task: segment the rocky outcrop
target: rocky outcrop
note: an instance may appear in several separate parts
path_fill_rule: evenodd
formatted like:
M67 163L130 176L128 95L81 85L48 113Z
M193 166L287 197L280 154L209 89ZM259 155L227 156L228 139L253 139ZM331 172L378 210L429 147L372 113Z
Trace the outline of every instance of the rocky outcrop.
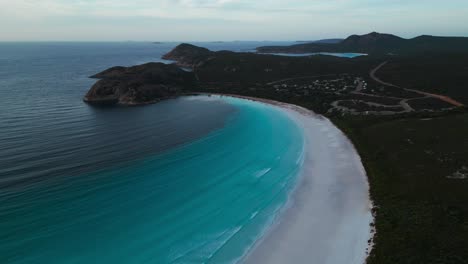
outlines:
M195 79L193 73L187 72L174 65L168 65L161 63L150 63L131 67L114 67L92 76L92 78L100 79L88 92L84 97L84 101L93 104L97 104L101 105L108 104L135 105L153 103L166 98L175 96L194 87L195 83Z

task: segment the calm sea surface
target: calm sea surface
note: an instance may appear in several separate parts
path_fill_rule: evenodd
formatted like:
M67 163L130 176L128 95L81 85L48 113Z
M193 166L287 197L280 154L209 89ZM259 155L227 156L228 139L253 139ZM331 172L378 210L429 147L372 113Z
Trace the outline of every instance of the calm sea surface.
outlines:
M143 107L92 107L82 102L82 97L94 82L89 76L112 66L127 66L160 60L161 56L177 44L130 43L0 43L0 263L232 263L242 257L275 218L286 201L301 166L303 139L300 129L287 116L270 106L244 100L211 96L185 97ZM215 50L249 51L258 46L288 43L231 42L227 43L194 43Z

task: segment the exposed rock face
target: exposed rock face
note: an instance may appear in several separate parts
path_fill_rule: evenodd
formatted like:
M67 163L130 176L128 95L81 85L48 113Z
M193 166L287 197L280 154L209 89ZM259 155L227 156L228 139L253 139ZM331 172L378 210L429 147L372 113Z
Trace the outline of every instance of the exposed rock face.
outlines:
M205 48L199 47L189 44L184 43L179 45L170 52L164 55L163 59L176 61L179 66L183 67L192 68L192 69L198 66L208 59L215 53Z
M184 71L175 65L168 65L161 63L150 63L131 67L114 67L97 74L91 77L100 79L88 92L84 97L84 101L93 104L110 104L133 105L144 104L156 102L165 98L171 97L191 88L195 85L195 80L192 73Z

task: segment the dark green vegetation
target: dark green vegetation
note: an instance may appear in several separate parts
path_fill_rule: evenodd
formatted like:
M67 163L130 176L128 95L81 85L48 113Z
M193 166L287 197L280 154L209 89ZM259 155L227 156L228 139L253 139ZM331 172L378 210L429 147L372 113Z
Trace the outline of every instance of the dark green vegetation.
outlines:
M435 110L439 109L450 108L453 106L448 103L434 98L421 98L423 99L418 99L412 100L408 102L411 107L417 111L419 110L430 109Z
M366 53L374 55L379 54L409 54L431 52L468 52L468 38L456 37L438 37L425 35L410 39L404 39L394 35L388 34L383 34L372 32L372 33L360 36L353 35L338 43L313 43L299 44L285 47L283 46L271 46L259 47L257 50L262 53L302 53L325 52L349 52Z
M414 55L408 56L395 56L390 59L388 64L377 73L382 79L402 87L421 90L434 93L445 94L465 104L468 104L468 53L439 54L431 53L416 56Z
M397 263L468 263L468 181L462 177L468 175L468 150L468 113L460 111L435 114L416 114L387 117L359 117L333 118L334 122L350 137L361 154L367 171L371 187L371 195L375 205L377 235L375 239L376 246L367 262L372 264Z
M345 73L357 73L369 67L372 63L365 58L360 60L358 66L350 60L328 56L316 56L301 58L273 56L274 55L261 55L246 53L237 53L227 52L213 57L204 63L202 67L195 69L201 83L224 82L229 82L235 84L263 84L280 80L294 78L309 77L309 82L315 76Z
M344 101L340 101L337 106L343 106L348 108L355 109L358 111L391 111L396 112L405 110L400 106L393 106L387 105L383 106L375 105L370 105L363 101L359 100L348 100Z
M338 43L312 43L298 44L290 46L267 46L257 48L257 51L263 53L302 53L325 52L350 52L365 53L373 55L383 54L394 55L422 54L428 52L447 52L451 53L468 52L468 38L458 37L447 37L421 36L410 39L401 38L394 35L373 32L362 36L353 35Z
M175 66L145 65L129 68L113 68L98 75L102 80L89 92L106 98L132 91L132 104L152 102L153 89L141 89L148 83L159 92L162 87L177 87L170 95L197 92L236 94L271 99L303 106L330 118L351 138L361 155L369 177L372 198L375 204L376 228L375 248L369 259L370 264L401 263L468 263L468 111L457 102L468 103L468 52L463 51L468 45L462 46L467 38L446 38L422 37L406 40L390 35L373 34L364 37L353 36L346 40L351 45L374 47L377 52L368 56L350 59L327 56L287 57L223 51L214 52L187 44L181 45L164 57L175 61L178 65L192 68L193 72L183 72ZM381 54L399 43L413 43L412 48L426 46L434 49L424 53L407 48L399 50L397 55ZM345 50L357 52L365 50Z

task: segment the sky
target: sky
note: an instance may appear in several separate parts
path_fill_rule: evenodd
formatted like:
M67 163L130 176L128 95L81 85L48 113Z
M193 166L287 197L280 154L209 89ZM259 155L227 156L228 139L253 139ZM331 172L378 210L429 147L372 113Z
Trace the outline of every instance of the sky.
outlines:
M130 0L0 0L0 41L194 41L267 40L289 41L296 40L314 40L328 38L346 37L352 34L363 34L375 31L385 33L390 33L409 38L424 34L446 36L468 36L468 0L284 0Z

